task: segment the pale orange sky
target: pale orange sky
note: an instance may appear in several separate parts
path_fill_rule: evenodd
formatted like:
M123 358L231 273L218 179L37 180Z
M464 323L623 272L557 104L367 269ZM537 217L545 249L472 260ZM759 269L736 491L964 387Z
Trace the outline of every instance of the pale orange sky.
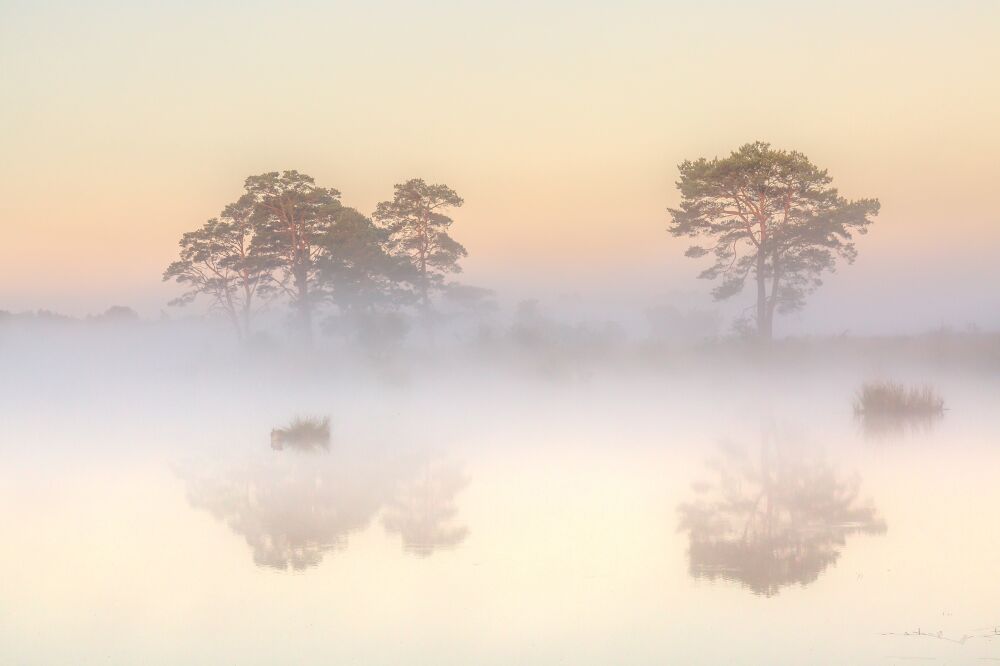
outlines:
M667 293L706 290L694 277L702 265L682 257L684 243L668 237L666 207L675 203L676 164L686 158L718 155L757 138L804 152L830 172L846 197L878 196L884 208L871 234L859 240L859 262L831 277L799 320L803 326L835 327L823 314L842 310L849 329L894 307L907 309L902 324L999 322L1000 302L993 248L1000 239L1000 213L992 200L1000 167L999 4L992 2L756 2L349 3L178 3L154 7L137 3L49 4L0 1L0 226L0 309L51 308L81 314L123 302L154 316L175 291L158 277L175 252L177 239L237 197L246 175L294 167L343 192L343 201L366 212L410 176L449 184L466 199L453 233L470 250L464 279L516 297L574 291L593 297L649 301Z

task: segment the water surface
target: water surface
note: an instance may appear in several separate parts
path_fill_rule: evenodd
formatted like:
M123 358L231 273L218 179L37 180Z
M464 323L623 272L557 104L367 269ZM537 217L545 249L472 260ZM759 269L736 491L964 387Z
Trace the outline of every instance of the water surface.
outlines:
M443 378L402 382L323 380L296 385L249 382L236 387L204 378L198 383L131 383L48 392L7 390L1 430L4 462L0 475L4 581L0 598L0 664L334 663L379 664L899 664L915 659L950 665L1000 660L1000 538L995 514L1000 502L1000 430L993 422L996 387L944 378L950 409L940 423L898 432L867 434L850 415L851 376L823 384L792 378L761 394L740 383L618 376L580 380ZM300 413L332 417L329 446L273 449L268 434Z

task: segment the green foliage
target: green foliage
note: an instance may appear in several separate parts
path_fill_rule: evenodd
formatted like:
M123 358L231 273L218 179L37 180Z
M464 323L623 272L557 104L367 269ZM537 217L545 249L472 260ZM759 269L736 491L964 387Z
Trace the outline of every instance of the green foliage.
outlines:
M409 263L388 254L385 249L388 235L368 218L353 208L342 208L335 216L334 224L319 237L318 242L323 251L317 258L317 287L328 301L336 305L341 312L366 311L376 308L392 308L412 301L412 292L408 287L415 279L413 270Z
M211 308L222 311L230 320L241 338L250 335L251 316L255 297L267 295L273 287L267 260L251 245L254 236L252 202L244 197L226 207L220 217L208 220L200 229L183 234L180 243L180 258L169 265L162 276L164 281L173 280L187 287L187 291L172 301L170 305L182 305L192 302L198 295L207 295L211 300Z
M266 262L269 269L273 270L278 284L291 299L298 315L299 332L311 340L313 307L319 295L316 291L320 255L324 252L321 239L328 235L342 209L338 190L317 187L312 177L293 171L271 172L247 178L245 184L246 196L253 204L254 249Z
M484 314L494 312L500 308L496 300L496 294L492 289L454 282L442 286L442 298L459 311L471 314Z
M673 236L706 239L709 246L692 245L685 256L696 258L712 254L715 261L698 277L720 281L713 291L715 299L725 299L740 293L751 275L757 283L757 332L769 338L773 312L792 312L804 306L806 296L821 284L821 273L833 270L837 256L851 263L856 255L852 233L865 233L880 208L877 199L846 200L839 194L827 172L816 167L801 153L772 149L768 143L757 142L744 145L728 157L682 162L677 186L683 198L678 209L670 209L672 220L669 230Z
M386 234L386 248L390 255L404 260L412 267L414 284L426 309L430 306L429 298L431 293L443 289L446 274L460 272L459 260L467 255L466 249L449 235L448 231L454 221L442 211L461 206L464 202L454 191L444 185L429 185L421 179L413 179L395 186L393 200L379 203L372 218Z
M331 303L342 312L377 307L391 307L413 300L409 286L417 280L411 264L386 252L389 234L355 209L342 206L338 190L316 186L312 178L295 170L254 175L245 180L245 193L238 202L227 207L220 218L209 220L201 229L183 234L180 259L169 266L163 279L175 280L189 289L171 304L185 304L204 294L211 298L212 306L227 313L242 337L247 335L254 297L289 296L297 315L300 333L311 339L313 311L320 303Z

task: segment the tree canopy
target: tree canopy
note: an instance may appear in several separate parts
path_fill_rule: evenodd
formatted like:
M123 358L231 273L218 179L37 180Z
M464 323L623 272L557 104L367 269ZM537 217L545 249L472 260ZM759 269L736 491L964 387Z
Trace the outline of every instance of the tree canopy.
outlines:
M253 241L255 251L265 258L269 268L275 271L278 285L290 296L297 315L299 332L308 340L312 335L314 305L319 296L316 290L321 256L328 252L321 241L329 237L343 211L339 192L335 189L318 187L310 176L293 171L272 172L250 177L245 182L246 197L252 202L255 235Z
M324 298L346 313L367 312L379 307L390 308L409 303L412 299L409 287L414 280L413 271L407 263L389 255L385 249L388 235L369 218L352 208L342 208L335 216L334 223L321 234L318 241L323 250L317 260L317 281Z
M393 200L379 203L373 217L387 235L387 251L394 256L404 258L414 270L415 283L422 306L427 310L430 306L430 295L444 287L446 274L461 272L458 261L467 255L466 249L448 234L453 220L444 213L447 209L461 207L464 202L454 191L445 185L430 185L421 179L412 179L395 186Z
M252 246L254 232L252 224L253 206L250 200L244 197L225 208L220 217L208 220L200 229L183 234L180 243L180 258L169 265L163 276L164 281L173 280L187 287L187 291L170 303L177 305L189 303L202 293L211 299L211 307L222 311L233 325L240 338L250 335L252 313L255 297L267 295L273 288L267 261Z
M851 263L857 255L852 233L864 233L880 209L877 199L847 200L839 194L826 170L816 167L803 153L773 149L768 143L756 142L742 146L726 158L688 160L679 165L680 180L676 183L682 198L678 208L669 210L672 220L669 230L673 236L708 240L708 245L691 245L685 256L698 258L712 253L715 261L698 276L705 279L721 279L713 291L715 299L725 299L740 293L749 277L757 286L756 321L758 336L771 339L774 312L792 312L804 306L806 296L821 284L821 274L834 269L837 256Z
M396 187L396 199L380 204L375 216L378 223L357 210L343 205L338 190L317 186L311 177L296 171L268 172L247 178L240 199L197 230L185 233L180 242L182 255L164 272L164 280L175 280L189 289L171 304L187 304L202 294L211 299L212 307L226 313L242 338L248 334L255 298L287 295L295 314L296 329L307 342L311 340L315 308L325 304L332 307L331 316L351 325L380 321L389 312L418 301L427 308L431 294L457 285L444 283L444 274L460 270L456 262L467 251L447 234L452 221L441 211L462 205L462 200L445 185L428 185L416 178ZM338 330L338 325L330 325L328 331Z

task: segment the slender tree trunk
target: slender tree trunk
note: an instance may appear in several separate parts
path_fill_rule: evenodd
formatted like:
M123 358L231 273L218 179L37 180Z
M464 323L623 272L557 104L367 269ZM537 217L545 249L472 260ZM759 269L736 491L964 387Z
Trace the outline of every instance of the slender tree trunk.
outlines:
M421 309L424 327L425 327L428 342L433 346L435 342L435 328L431 306L429 298L429 288L426 269L426 265L422 257L421 266L422 275L421 284Z
M756 271L757 293L757 311L756 318L758 339L765 343L770 343L772 336L772 329L770 313L768 306L768 300L766 280L766 265L764 253L758 250Z
M419 266L421 277L421 307L423 318L423 322L427 335L428 342L433 346L435 341L435 333L429 296L429 285L427 263L427 242L425 238L423 245L420 250L419 261Z
M300 265L295 268L293 275L296 292L296 303L298 332L304 344L311 347L313 339L312 312L309 291L307 269L304 265Z
M421 299L422 309L426 312L430 311L429 291L427 279L426 268L422 268L421 289Z
M234 310L229 313L229 318L233 325L238 341L242 343L245 339L245 335L238 316Z
M252 306L252 291L248 283L246 276L244 274L243 281L244 299L242 305L242 326L245 338L249 340L251 336L250 322Z
M773 338L773 324L774 316L778 300L779 279L778 281L777 275L772 282L771 291L766 314L766 329L768 332L768 339Z
M774 315L778 301L781 275L780 267L781 263L778 254L774 253L771 259L771 267L772 271L770 294L767 303L764 328L767 332L767 337L769 340L773 338L773 323Z
M421 277L422 297L422 306L426 315L429 315L430 308L427 263L427 257L430 247L430 237L428 217L429 213L426 209L421 212L420 241L420 248L419 261Z
M247 340L251 337L250 320L250 309L249 305L245 305L243 309L242 316L244 335Z
M429 298L429 291L427 271L427 252L426 247L427 243L424 239L423 245L420 249L419 260L419 267L421 278L421 297L422 307L426 313L429 309L430 305Z
M227 281L225 288L225 293L224 304L227 315L234 327L238 340L242 342L245 338L244 331L235 305L232 296L231 287Z

